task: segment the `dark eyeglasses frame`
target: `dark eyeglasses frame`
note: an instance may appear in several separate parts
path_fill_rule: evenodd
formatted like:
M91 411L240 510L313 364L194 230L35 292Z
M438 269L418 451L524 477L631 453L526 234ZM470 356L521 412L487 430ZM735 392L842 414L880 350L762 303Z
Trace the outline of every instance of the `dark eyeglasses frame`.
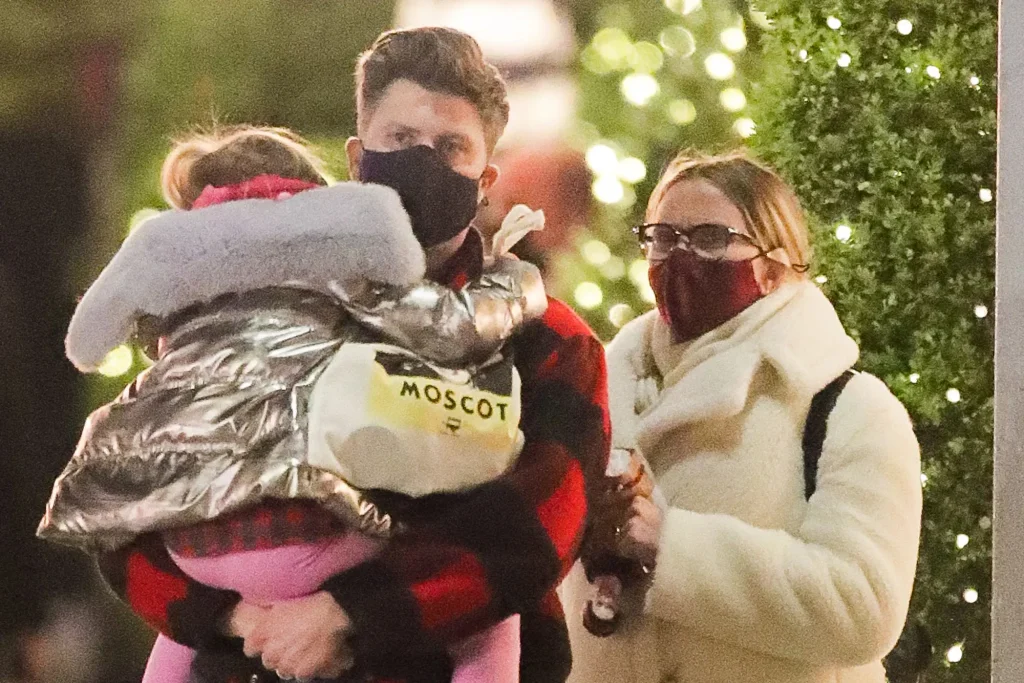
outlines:
M661 222L654 222L633 226L632 231L637 238L641 249L646 254L650 241L646 234L647 230L653 227L665 227L671 229L676 237L676 244L673 249L682 247L696 253L690 246L691 239L690 235L696 231L704 229L714 229L726 232L729 236L726 242L726 250L731 240L737 240L745 243L758 250L758 254L748 260L765 257L776 249L767 250L756 242L749 236L729 226L716 223L704 223L692 226L682 230L672 224ZM725 250L722 254L715 256L709 256L698 253L699 257L714 261L720 261L725 259ZM802 273L809 269L809 265L803 264L791 264L790 266L794 271Z

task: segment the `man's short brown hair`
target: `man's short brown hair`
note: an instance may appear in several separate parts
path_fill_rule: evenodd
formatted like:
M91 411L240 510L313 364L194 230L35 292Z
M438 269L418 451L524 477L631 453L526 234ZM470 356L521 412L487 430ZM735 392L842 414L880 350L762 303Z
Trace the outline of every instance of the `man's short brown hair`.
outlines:
M406 79L428 90L465 98L475 106L482 120L488 150L492 152L508 121L509 107L505 83L497 68L485 60L479 45L472 37L460 31L444 27L426 27L413 29L387 31L380 35L370 48L358 58L356 73L357 115L360 119L370 116L386 90L395 80Z

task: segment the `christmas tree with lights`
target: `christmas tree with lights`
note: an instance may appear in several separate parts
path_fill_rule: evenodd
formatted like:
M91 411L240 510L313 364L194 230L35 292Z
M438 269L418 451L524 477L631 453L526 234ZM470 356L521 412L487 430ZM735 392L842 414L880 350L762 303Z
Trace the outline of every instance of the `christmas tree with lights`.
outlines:
M681 148L722 149L737 146L755 130L747 112L747 87L760 69L756 46L766 24L762 14L750 11L745 2L726 0L667 0L664 4L648 2L581 4L575 19L578 34L584 38L578 62L580 121L575 144L585 151L587 164L593 175L593 194L599 207L576 254L557 261L551 279L554 290L577 308L603 339L609 339L619 327L651 306L654 298L647 281L647 267L629 227L642 219L644 201L656 182L661 167Z
M581 133L594 179L593 193L602 207L574 257L564 260L556 277L560 290L605 338L652 303L645 269L628 228L642 216L642 205L662 165L683 146L709 151L744 143L793 184L808 212L816 248L814 276L861 347L859 367L884 379L912 414L922 450L925 503L920 561L910 619L926 628L935 651L925 677L930 682L969 683L989 681L989 620L991 532L994 261L997 1L970 3L879 0L770 0L754 11L730 1L668 0L663 7L654 3L607 3L581 31L586 40L579 67L583 100Z

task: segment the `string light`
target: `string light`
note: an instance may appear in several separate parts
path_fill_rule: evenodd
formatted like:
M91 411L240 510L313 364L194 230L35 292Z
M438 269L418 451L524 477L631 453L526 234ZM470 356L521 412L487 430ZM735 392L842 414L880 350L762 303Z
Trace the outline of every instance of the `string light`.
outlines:
M983 203L987 203L991 202L993 198L993 194L991 189L986 188L982 188L979 192L979 198Z
M97 370L101 375L112 378L121 376L127 373L132 367L134 360L134 355L130 347L125 345L121 345L110 351L98 367Z
M752 119L744 117L736 120L733 125L733 129L736 134L743 138L747 138L753 136L756 131L756 124Z
M603 291L597 283L589 282L582 282L575 288L574 297L576 302L582 309L591 310L600 306L603 300Z
M737 88L728 88L720 92L719 99L722 106L726 111L733 112L737 112L745 108L747 103L745 95L741 89Z
M808 51L805 49L801 49L798 55L800 59L800 60L805 62L808 61L809 57Z
M815 277L815 282L819 284L824 284L828 282L828 280L827 276L823 275L819 275Z
M687 58L693 55L696 50L696 41L693 35L689 30L682 26L672 26L663 30L659 37L659 42L664 49L671 55L681 58Z
M581 62L586 69L591 72L600 75L605 75L611 72L613 69L612 65L608 63L597 49L592 45L588 45L581 51Z
M932 78L938 80L941 76L941 71L937 66L933 65L928 65L925 70L927 75Z
M609 320L615 327L620 328L635 317L635 311L628 304L620 303L610 308L608 316Z
M629 277L639 292L642 299L646 302L651 303L655 303L654 292L650 285L648 277L649 265L646 260L641 258L633 261L629 267Z
M963 596L963 600L969 604L973 604L977 602L979 598L979 594L977 590L972 588L964 589Z
M921 483L922 487L926 486L926 485L928 481L928 476L922 472L921 477Z
M980 78L977 76L971 76L970 80L969 78L970 85L976 88L980 85Z
M618 205L622 208L628 208L634 205L637 200L637 194L631 185L625 184L623 188L623 199L618 202Z
M616 151L609 145L602 143L597 143L588 148L585 156L586 162L591 171L598 175L605 175L614 173L617 169L618 165L618 157Z
M848 225L843 224L836 226L835 236L840 242L847 243L851 240L853 232L852 228Z
M990 517L984 516L979 520L978 524L981 529L986 530L990 529L992 524Z
M979 304L974 307L974 313L977 318L981 319L987 317L988 313L988 307L982 304Z
M963 649L961 644L957 644L949 649L946 655L946 659L951 663L959 663L963 657Z
M620 279L626 275L626 265L622 258L614 256L599 267L601 274L607 279L615 281Z
M898 21L896 25L897 31L902 35L909 35L913 30L913 26L912 22L907 19L903 19Z
M849 67L852 62L852 58L849 54L844 52L838 57L837 62L838 65L843 68Z
M746 35L743 29L738 27L730 27L721 32L719 38L721 43L728 51L736 53L744 50L747 44L747 40Z
M912 373L913 374L910 374L908 380L909 378L910 383L915 384L920 380L920 374L918 373Z
M965 534L958 534L956 538L956 545L958 549L963 549L969 544L970 538Z
M961 400L961 393L958 389L954 388L949 388L946 393L946 399L951 403L959 403Z
M648 283L649 263L644 259L636 259L630 264L629 271L630 278L638 287L642 284Z
M642 160L635 157L627 157L618 163L617 170L619 178L631 184L635 184L643 180L646 176L646 167Z
M611 251L607 244L599 240L590 240L582 246L581 251L585 260L592 265L599 266L607 262L611 257Z
M710 77L716 80L727 80L733 77L735 73L735 65L732 59L723 53L716 52L708 55L704 62L705 68Z
M668 106L668 114L670 119L678 125L687 125L691 123L696 119L697 113L696 107L690 100L684 99L678 99L671 102Z
M611 27L602 29L596 33L591 43L602 58L611 65L619 67L627 63L634 49L629 36L619 28Z
M592 191L596 199L605 204L615 204L623 200L625 193L625 189L617 177L607 175L596 178L592 186Z
M842 22L838 18L833 16L829 16L826 21L828 27L833 30L837 30L841 28Z
M639 42L634 46L634 50L629 64L636 70L640 72L655 72L662 68L664 61L664 56L661 50L654 44L647 42Z
M621 83L621 91L627 101L637 106L646 106L652 98L656 96L660 91L660 87L656 79L648 73L633 73L624 77Z
M671 10L679 13L685 16L690 14L702 8L702 0L665 0L665 5Z

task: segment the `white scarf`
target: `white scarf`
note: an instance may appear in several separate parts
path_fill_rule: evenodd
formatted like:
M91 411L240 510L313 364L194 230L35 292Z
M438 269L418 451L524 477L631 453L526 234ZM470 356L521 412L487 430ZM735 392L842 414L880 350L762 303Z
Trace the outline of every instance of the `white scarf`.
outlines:
M814 284L804 281L784 285L727 322L690 343L671 344L669 329L655 310L627 325L607 349L611 391L610 403L614 444L618 447L637 447L646 452L668 431L688 423L737 415L744 409L754 373L765 364L772 366L792 391L813 395L858 360L857 345L845 332L831 304Z

